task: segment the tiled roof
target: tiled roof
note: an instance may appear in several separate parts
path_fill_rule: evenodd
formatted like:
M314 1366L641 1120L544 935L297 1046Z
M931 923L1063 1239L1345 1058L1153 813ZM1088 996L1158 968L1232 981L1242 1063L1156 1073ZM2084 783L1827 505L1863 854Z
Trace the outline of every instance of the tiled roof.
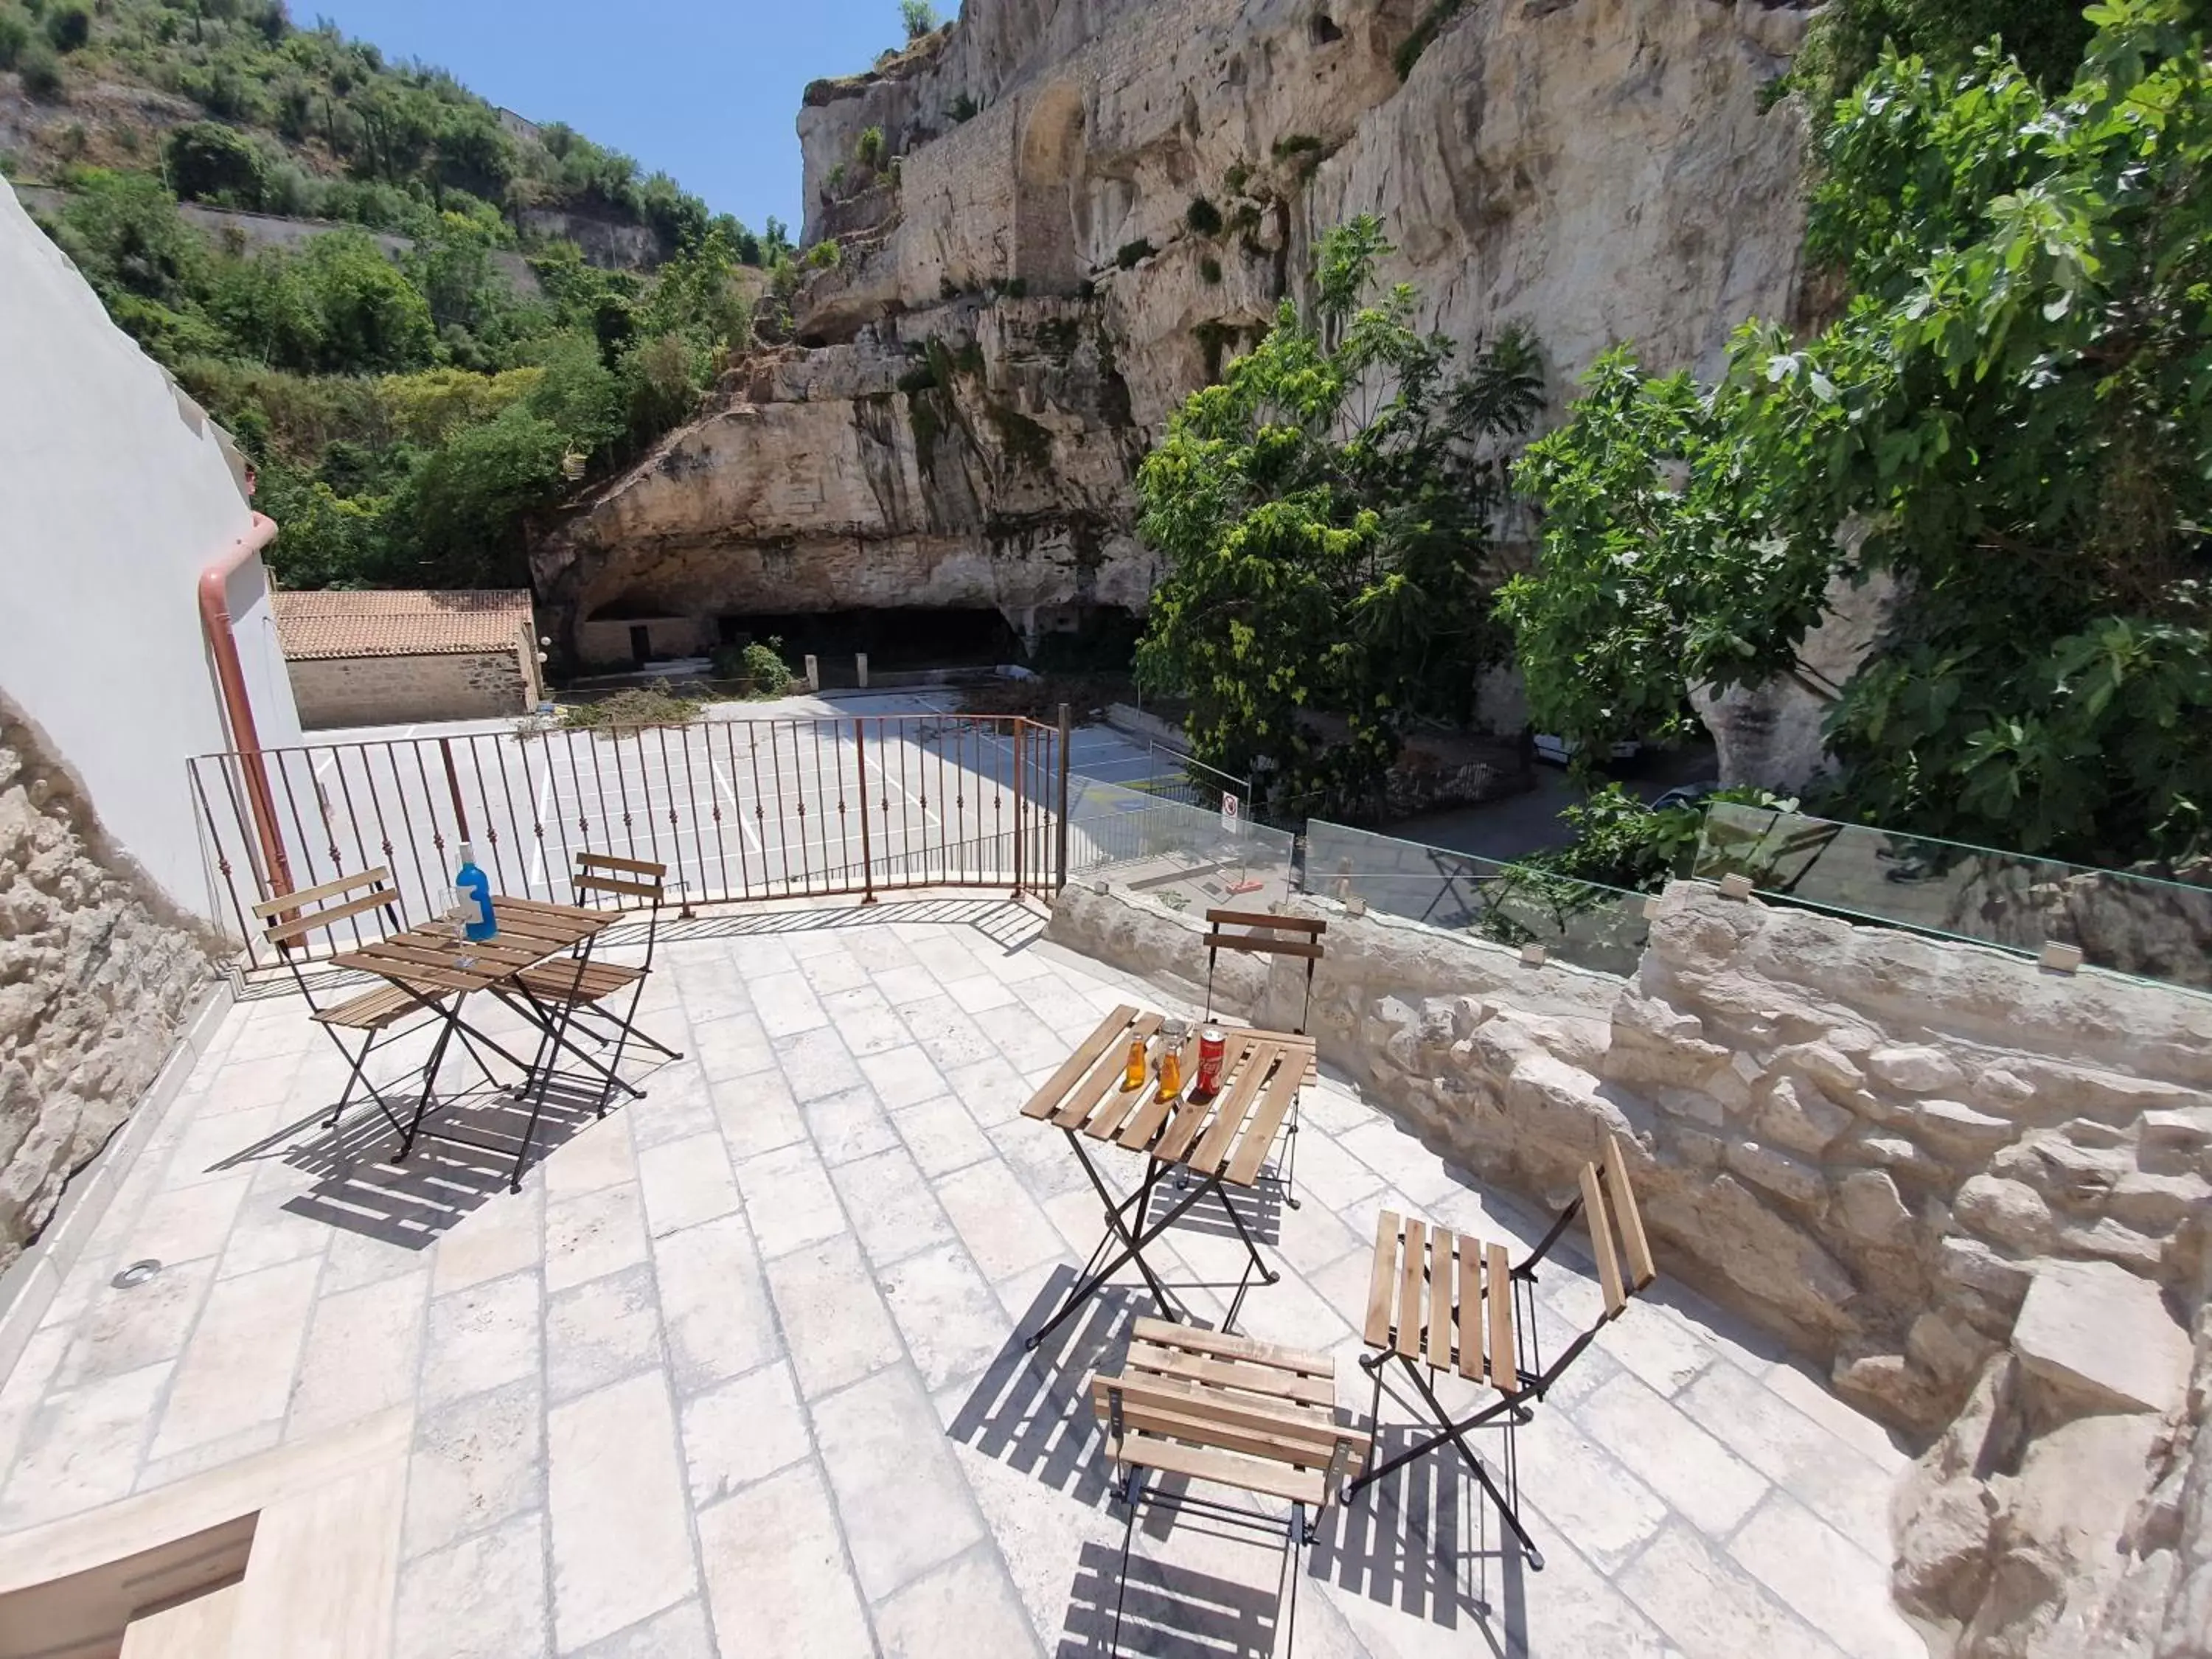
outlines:
M464 653L513 648L522 629L533 626L531 592L523 590L396 591L333 591L277 592L271 597L277 629L287 659Z

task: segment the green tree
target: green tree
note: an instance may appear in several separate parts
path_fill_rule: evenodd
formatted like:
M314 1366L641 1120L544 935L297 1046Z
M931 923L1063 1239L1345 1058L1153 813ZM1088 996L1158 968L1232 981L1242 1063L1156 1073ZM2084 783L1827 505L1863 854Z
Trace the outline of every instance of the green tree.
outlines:
M2011 59L1985 52L1966 77L1892 52L1838 111L1822 141L1823 179L1812 203L1811 243L1842 264L1856 294L1844 318L1808 341L1753 323L1735 338L1725 378L1707 394L1607 366L1569 427L1532 453L1522 477L1551 514L1536 573L1506 596L1539 720L1577 737L1602 733L1607 710L1678 698L1689 678L1742 684L1790 663L1832 581L1889 574L1902 591L1881 647L1838 693L1828 731L1844 769L1838 809L1891 827L2102 861L2186 854L2212 843L2212 222L2203 179L2212 155L2212 84L2193 8L2179 0L2116 0L2088 12L2097 31L2071 88L2047 94Z
M324 324L324 367L337 372L402 371L427 364L434 354L436 333L428 302L366 233L348 230L317 237L298 257L302 275L315 297Z
M1167 565L1137 653L1138 674L1151 687L1190 698L1186 727L1200 759L1237 774L1271 763L1292 793L1321 789L1340 810L1363 810L1414 717L1465 718L1480 669L1498 658L1501 636L1489 619L1489 524L1505 497L1503 453L1534 416L1541 389L1531 347L1516 333L1478 348L1465 373L1453 376L1453 343L1412 326L1418 296L1405 284L1376 294L1375 266L1390 250L1376 219L1364 216L1328 234L1320 249L1310 319L1287 301L1259 345L1171 415L1166 435L1139 468L1140 532Z
M510 407L489 422L463 428L437 449L428 453L394 504L394 514L410 529L412 572L395 568L392 579L441 586L527 586L526 518L556 500L563 483L562 462L570 441L559 427L539 416L526 402Z
M1802 91L1817 124L1824 126L1834 107L1881 60L1885 45L1921 58L1942 69L1966 70L1976 50L1997 38L2037 82L2062 88L2070 82L2092 33L2080 0L1832 0L1814 21L1786 82Z
M906 39L911 42L929 35L940 27L940 20L928 0L901 0L900 10Z

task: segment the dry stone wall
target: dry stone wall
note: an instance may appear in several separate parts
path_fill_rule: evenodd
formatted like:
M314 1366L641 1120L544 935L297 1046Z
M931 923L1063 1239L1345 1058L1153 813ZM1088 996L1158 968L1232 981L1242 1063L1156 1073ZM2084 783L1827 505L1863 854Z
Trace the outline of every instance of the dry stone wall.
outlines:
M2212 1461L2195 1455L2212 1376L2205 1307L2212 1186L2212 997L2105 975L2055 975L2020 957L1722 897L1709 886L1680 883L1658 902L1638 971L1625 981L1555 965L1527 967L1508 949L1304 898L1297 905L1330 921L1312 1012L1322 1057L1469 1170L1548 1206L1570 1198L1577 1170L1611 1134L1622 1136L1663 1268L1753 1316L1827 1367L1839 1395L1934 1443L1898 1501L1899 1599L1942 1650L1966 1656L2183 1656L2212 1648ZM1203 972L1198 924L1146 899L1078 886L1062 893L1047 937L1171 984ZM1224 962L1224 1001L1266 1024L1294 1017L1303 969Z
M103 1146L154 1078L174 1036L210 980L216 943L198 923L176 911L106 840L88 800L14 711L0 702L0 1266L11 1262L53 1211L66 1178Z

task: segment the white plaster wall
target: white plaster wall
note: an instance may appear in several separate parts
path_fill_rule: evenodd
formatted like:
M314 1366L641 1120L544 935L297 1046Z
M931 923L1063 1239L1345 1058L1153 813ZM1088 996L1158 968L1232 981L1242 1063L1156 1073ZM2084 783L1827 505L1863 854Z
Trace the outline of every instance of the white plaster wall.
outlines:
M227 439L134 343L109 322L95 295L0 183L0 684L83 785L108 834L179 905L213 916L185 780L185 758L229 747L213 665L202 636L196 598L198 573L250 528L251 509L234 475ZM298 721L269 613L266 575L257 558L232 577L228 598L259 733L265 746L298 742Z

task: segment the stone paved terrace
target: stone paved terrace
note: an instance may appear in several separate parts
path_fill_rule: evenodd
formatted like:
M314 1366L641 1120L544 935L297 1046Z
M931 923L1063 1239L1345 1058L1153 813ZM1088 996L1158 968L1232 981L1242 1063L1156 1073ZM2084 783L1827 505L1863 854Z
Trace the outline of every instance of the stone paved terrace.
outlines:
M1098 1652L1121 1531L1084 1382L1138 1304L1109 1295L1031 1358L1018 1339L1099 1237L1099 1207L1059 1135L1018 1115L1026 1094L1117 1000L1172 1001L1042 942L1033 912L973 898L731 915L682 925L647 994L645 1021L688 1056L652 1073L645 1101L556 1127L559 1144L514 1196L468 1152L433 1148L403 1170L377 1162L391 1136L318 1128L343 1073L295 996L257 994L232 1009L0 1393L0 1529L14 1533L398 1407L412 1415L392 1650L407 1659L524 1659L524 1656L1003 1655ZM1887 1599L1887 1492L1904 1460L1883 1433L1721 1312L1663 1279L1598 1342L1520 1437L1521 1479L1547 1569L1527 1571L1473 1485L1440 1457L1328 1514L1298 1597L1301 1655L1890 1658L1923 1651ZM1297 1211L1261 1206L1285 1273L1245 1303L1247 1334L1335 1352L1346 1398L1366 1407L1354 1363L1376 1211L1386 1205L1492 1237L1532 1237L1532 1215L1456 1173L1337 1081L1307 1091ZM1147 1517L1124 1644L1154 1653L1265 1654L1275 1636L1277 1559L1266 1547ZM1562 1255L1540 1286L1551 1343L1589 1321L1597 1300L1585 1261ZM1191 1277L1218 1278L1237 1248L1218 1220L1175 1233ZM117 1267L144 1256L167 1264L149 1285L112 1289Z

